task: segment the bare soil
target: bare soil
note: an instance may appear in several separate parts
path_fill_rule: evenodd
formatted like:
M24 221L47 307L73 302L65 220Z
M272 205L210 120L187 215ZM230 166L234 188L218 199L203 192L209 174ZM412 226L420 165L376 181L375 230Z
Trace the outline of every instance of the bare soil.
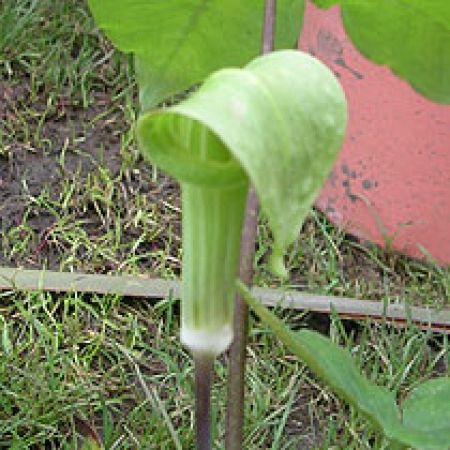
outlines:
M91 106L86 108L67 103L64 98L54 99L50 112L47 106L49 99L42 95L30 100L30 89L28 80L22 80L19 84L12 86L6 82L0 82L0 115L1 123L17 124L17 131L4 138L6 150L0 153L0 229L2 236L0 243L0 265L5 266L58 269L64 256L61 246L55 245L46 237L61 216L67 215L74 221L81 221L85 224L84 231L94 239L106 233L114 226L114 217L104 218L111 212L106 208L99 212L85 189L94 173L98 176L102 173L115 183L112 211L116 214L123 211L122 222L126 217L135 196L145 193L150 201L163 199L176 205L178 190L176 183L161 175L153 182L151 168L135 155L127 155L134 160L132 166L125 167L121 140L127 126L122 119L123 112L112 104L111 93L97 92ZM11 240L5 238L8 232L26 222L35 238L29 245L26 253L9 256ZM121 240L131 243L141 231L123 222ZM66 210L61 209L62 197L68 189L73 189ZM27 117L25 126L19 111L20 107L33 110L33 117ZM99 267L81 266L76 268L85 271L102 271ZM156 241L140 251L155 250ZM80 261L89 257L81 252L78 256ZM172 227L179 229L177 223L172 221ZM103 260L107 267L111 261ZM116 255L119 262L122 255ZM113 266L104 270L114 270ZM159 208L164 212L165 206Z

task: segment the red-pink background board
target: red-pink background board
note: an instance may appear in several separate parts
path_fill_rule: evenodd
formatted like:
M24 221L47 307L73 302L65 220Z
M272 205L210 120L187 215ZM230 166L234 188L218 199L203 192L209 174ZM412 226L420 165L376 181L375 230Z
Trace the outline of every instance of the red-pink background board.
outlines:
M329 178L316 204L336 224L352 234L383 246L388 242L396 250L414 257L424 258L427 252L437 261L443 264L450 264L450 106L437 104L423 98L405 82L397 78L388 68L375 65L359 54L348 38L343 28L338 7L327 10L320 10L307 2L305 17L299 48L314 55L328 65L338 77L344 87L349 105L349 126L344 146Z

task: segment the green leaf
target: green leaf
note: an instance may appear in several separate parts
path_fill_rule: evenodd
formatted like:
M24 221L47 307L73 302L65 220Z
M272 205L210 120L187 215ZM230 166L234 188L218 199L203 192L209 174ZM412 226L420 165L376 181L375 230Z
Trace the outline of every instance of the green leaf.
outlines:
M279 319L264 306L252 297L249 290L239 281L238 288L251 308L255 311L262 321L266 323L283 343L311 369L350 404L356 407L381 428L390 428L395 424L399 424L400 417L398 412L393 394L383 388L373 385L365 378L361 374L350 355L344 350L320 334L306 329L294 333Z
M376 63L389 66L398 76L405 79L421 94L437 102L450 103L450 2L446 0L380 0L376 1L360 0L313 0L318 6L327 7L337 4L341 4L341 13L345 29L352 41L362 54Z
M327 176L342 143L346 127L346 101L341 87L333 75L321 62L304 53L286 50L258 58L242 69L224 69L209 77L199 91L180 104L162 111L143 115L138 121L137 133L140 146L145 156L183 182L199 182L212 185L238 182L244 171L254 185L274 236L273 268L281 275L283 270L282 257L286 249L296 238L303 221ZM195 122L208 129L216 153L221 145L230 153L220 161L210 161L183 145L183 135L189 122Z
M429 381L418 387L403 404L403 419L398 409L393 393L368 381L361 373L349 353L320 334L307 329L296 332L291 331L284 323L254 298L244 284L238 281L236 285L251 308L272 330L283 343L338 394L351 405L355 407L394 443L424 450L448 450L450 446L450 379L444 378Z
M432 435L439 435L443 438L442 442L447 444L447 448L450 447L450 378L439 378L430 380L417 387L407 399L403 402L403 422L408 427L423 431Z
M89 0L89 5L98 24L118 48L125 52L132 52L136 55L137 69L142 107L146 110L173 94L181 91L203 80L207 75L220 68L228 66L242 66L261 52L261 41L265 2L259 0ZM302 21L304 0L283 0L278 3L275 48L295 48Z

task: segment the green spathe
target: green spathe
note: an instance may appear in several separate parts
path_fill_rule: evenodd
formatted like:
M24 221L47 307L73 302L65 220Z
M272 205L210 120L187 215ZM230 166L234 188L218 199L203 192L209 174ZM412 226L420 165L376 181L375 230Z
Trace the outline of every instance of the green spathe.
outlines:
M188 253L189 263L183 262L183 315L182 324L191 336L193 330L204 331L222 330L231 323L232 304L235 290L233 274L237 272L240 234L248 180L254 185L274 236L272 267L281 276L286 275L282 259L288 246L294 241L309 210L328 174L343 140L346 126L346 105L344 93L332 73L320 62L307 54L296 51L280 51L254 60L243 69L224 69L210 76L196 93L178 105L162 111L144 114L138 121L137 132L142 152L150 160L179 180L183 190L183 247ZM214 267L213 257L217 259L223 271L217 270L205 277L206 271ZM227 207L217 208L219 191L223 203ZM207 310L209 319L200 320L202 310ZM228 223L227 227L219 229L223 223ZM184 312L194 312L187 318ZM232 257L225 257L225 252L231 253ZM207 251L211 253L207 258L203 253ZM215 318L213 327L211 317Z

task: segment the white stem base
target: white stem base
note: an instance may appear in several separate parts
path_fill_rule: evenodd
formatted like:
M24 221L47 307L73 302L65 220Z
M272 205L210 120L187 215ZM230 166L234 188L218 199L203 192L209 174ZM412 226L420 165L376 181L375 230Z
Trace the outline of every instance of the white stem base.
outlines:
M218 330L202 330L189 328L185 326L182 326L180 335L182 343L195 355L207 354L215 357L228 349L233 340L233 330L231 325L227 325Z

